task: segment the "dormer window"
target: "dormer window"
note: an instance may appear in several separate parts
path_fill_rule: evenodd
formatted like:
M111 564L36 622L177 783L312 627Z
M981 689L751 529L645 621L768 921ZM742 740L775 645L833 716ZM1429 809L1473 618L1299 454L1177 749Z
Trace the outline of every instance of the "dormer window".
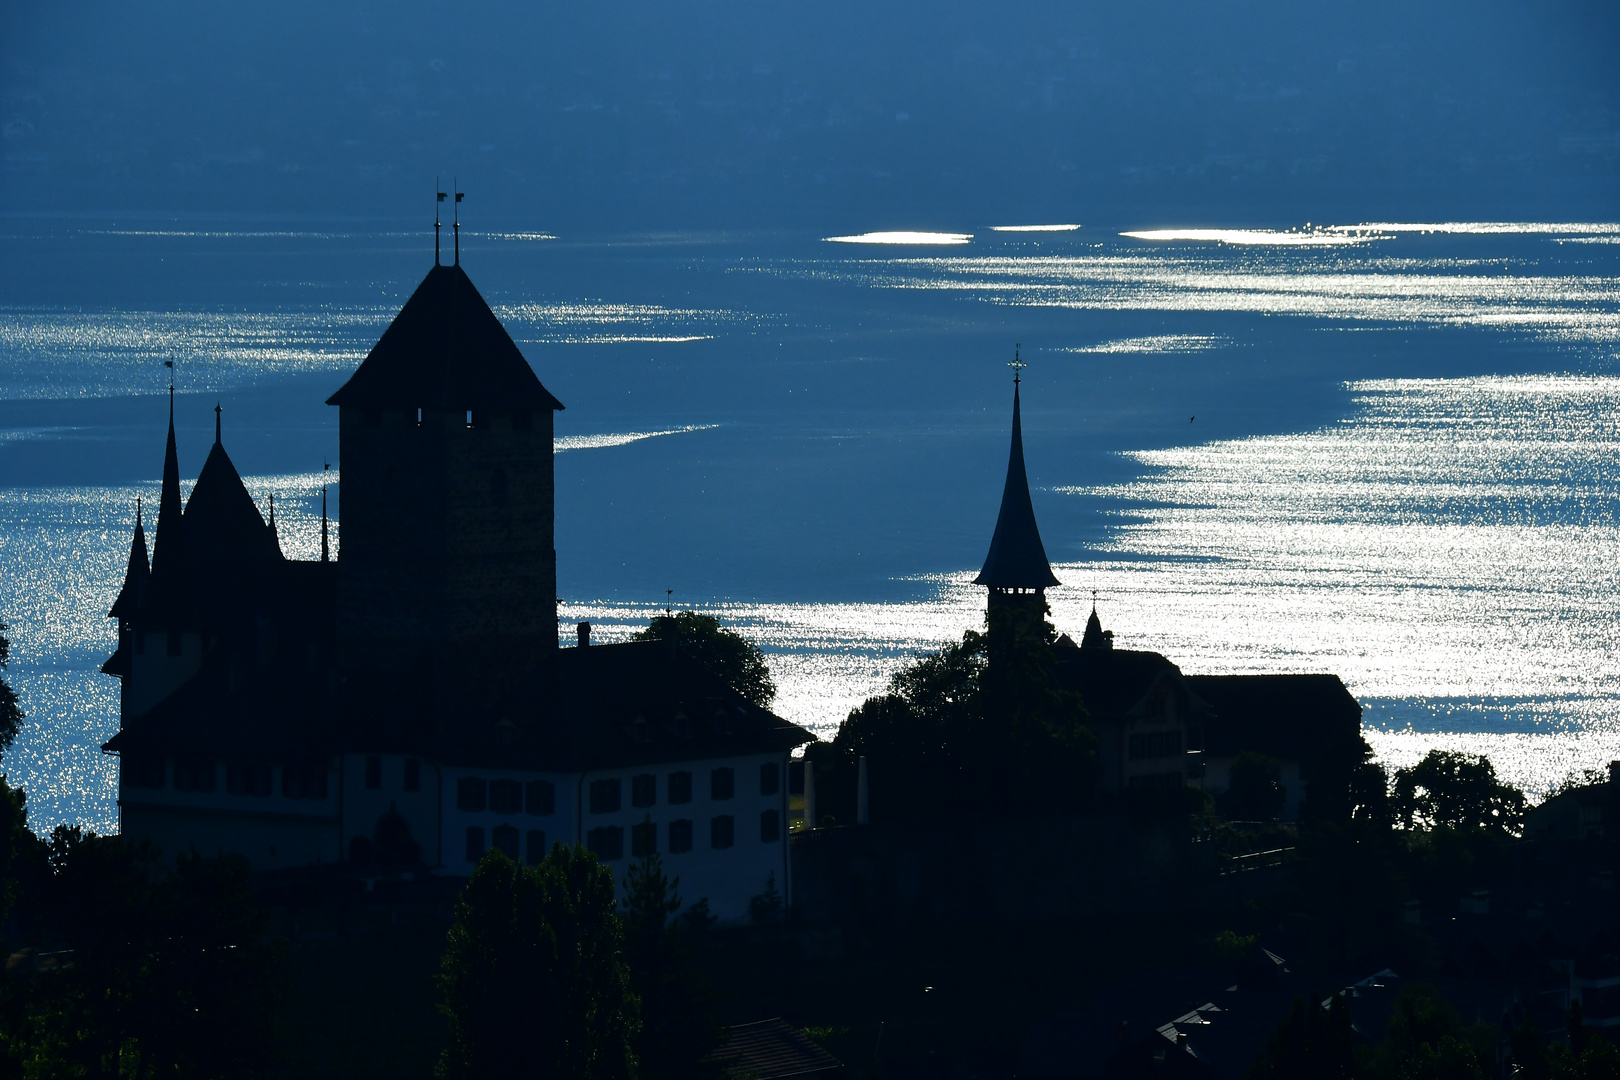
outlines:
M629 727L629 736L633 742L642 743L650 742L652 738L650 725L644 715L638 714Z
M690 738L692 734L690 716L683 710L678 710L673 719L673 724L676 734L682 738Z
M495 725L496 742L502 746L514 746L518 740L519 731L516 725L508 718L503 718Z

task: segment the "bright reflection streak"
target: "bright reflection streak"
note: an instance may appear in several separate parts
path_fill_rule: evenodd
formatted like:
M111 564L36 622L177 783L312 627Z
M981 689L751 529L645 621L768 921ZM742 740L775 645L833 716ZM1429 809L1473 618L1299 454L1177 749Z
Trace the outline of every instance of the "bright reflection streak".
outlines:
M827 242L861 244L918 245L962 245L971 241L973 234L954 233L902 231L872 232L857 235L839 236L823 238Z
M1328 231L1344 232L1423 233L1476 235L1527 234L1567 235L1574 234L1620 234L1620 224L1610 223L1447 222L1443 223L1390 223L1380 222L1354 225L1327 226Z
M1182 241L1215 242L1244 246L1263 245L1290 246L1335 246L1365 243L1378 237L1341 232L1302 232L1244 229L1163 229L1121 232L1121 236L1150 241Z
M1047 224L1043 225L1012 225L992 226L991 230L997 232L1011 232L1015 233L1028 232L1063 232L1076 231L1082 227L1078 224Z
M716 429L720 424L687 425L686 426L662 431L588 435L561 436L554 440L554 452L561 453L576 450L616 447L639 441L663 436Z
M1066 347L1054 351L1079 354L1135 354L1158 353L1187 353L1207 350L1230 344L1230 339L1216 335L1150 335L1141 337L1120 339L1089 346Z

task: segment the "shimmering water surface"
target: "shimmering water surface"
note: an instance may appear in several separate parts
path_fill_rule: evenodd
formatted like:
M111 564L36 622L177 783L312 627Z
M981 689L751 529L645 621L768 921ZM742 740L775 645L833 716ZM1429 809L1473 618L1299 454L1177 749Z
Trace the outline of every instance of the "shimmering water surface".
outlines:
M970 583L993 524L1005 460L1010 351L1024 346L1026 439L1037 511L1062 587L1051 594L1056 623L1074 631L1095 602L1121 646L1161 650L1190 672L1337 671L1365 705L1369 739L1388 763L1406 763L1434 745L1488 752L1506 776L1537 794L1570 772L1620 756L1617 631L1620 293L1617 227L1609 224L1405 223L1174 229L1157 222L1042 227L943 222L930 234L852 222L847 244L784 235L572 238L554 227L464 235L464 262L548 386L569 405L558 421L558 541L565 625L588 617L607 641L628 635L667 602L717 611L764 643L781 687L778 711L825 735L913 651L934 648L980 622L984 597ZM404 231L134 227L22 227L26 266L0 276L0 613L15 644L12 678L31 716L4 769L29 791L33 823L115 827L114 766L97 748L116 728L116 681L95 671L113 642L105 615L122 573L136 496L154 498L162 447L164 358L177 360L182 471L193 477L212 438L213 402L225 404L226 444L261 504L273 494L284 548L307 558L317 551L320 484L340 495L335 417L321 403L361 358L425 269L420 236Z

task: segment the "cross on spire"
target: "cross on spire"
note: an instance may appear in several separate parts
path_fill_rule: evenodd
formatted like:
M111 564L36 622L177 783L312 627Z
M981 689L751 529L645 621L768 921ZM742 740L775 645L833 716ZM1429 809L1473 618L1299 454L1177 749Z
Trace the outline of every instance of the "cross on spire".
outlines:
M435 186L436 192L435 215L434 227L435 231L435 264L440 265L440 234L441 224L439 210L439 204L443 202L447 196L446 192L438 189L439 179L437 176Z
M1021 361L1020 356L1021 344L1015 344L1015 356L1014 360L1006 365L1015 370L1015 386L1021 381L1021 371L1029 365Z

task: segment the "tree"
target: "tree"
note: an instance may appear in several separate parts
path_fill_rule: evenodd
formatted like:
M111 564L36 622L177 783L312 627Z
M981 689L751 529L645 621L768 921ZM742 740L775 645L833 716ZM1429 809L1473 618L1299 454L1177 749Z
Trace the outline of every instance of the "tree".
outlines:
M11 745L18 733L25 713L21 710L18 697L0 674L0 755ZM8 628L5 623L0 623L0 673L8 667L10 656L10 642L4 635Z
M1468 831L1475 830L1506 835L1519 835L1526 806L1523 793L1498 781L1491 762L1483 755L1475 757L1449 751L1431 750L1419 764L1396 771L1391 807L1405 829L1444 827Z
M1397 1080L1486 1080L1482 1060L1491 1060L1489 1055L1482 1055L1454 1009L1432 987L1414 984L1402 990L1393 1004L1384 1040L1379 1046L1373 1060L1372 1075ZM1495 1029L1487 1029L1481 1034L1493 1045L1497 1037Z
M920 654L891 678L888 692L851 711L829 750L813 746L809 752L824 807L842 799L837 815L852 809L854 762L862 755L869 759L873 819L928 816L939 812L1060 813L1077 809L1089 798L1097 767L1097 745L1081 698L1059 686L1049 645L1056 634L1038 611L993 609L986 633L971 632L933 654Z
M722 1037L715 993L699 970L694 953L694 929L672 918L683 906L678 891L679 879L668 878L657 853L650 853L628 869L623 902L627 957L633 989L641 1004L642 1028L637 1046L640 1075L663 1080L705 1080L719 1075L720 1069L710 1056Z
M769 708L775 697L776 688L760 647L738 633L723 627L715 617L690 611L683 611L670 615L655 617L647 628L632 635L635 641L673 641L679 649L698 661L703 667L721 679L752 703L762 708Z
M1249 1071L1249 1080L1348 1080L1356 1075L1355 1043L1350 1006L1342 994L1335 994L1325 1007L1300 997L1295 998L1291 1011L1268 1040L1267 1047Z
M439 1074L450 1078L543 1077L565 1080L632 1080L638 1074L633 1047L639 1028L637 1004L622 955L623 939L612 874L588 849L558 844L536 868L521 868L496 849L481 859L457 904L438 981L444 1000L439 1008L448 1021L449 1041L439 1064Z
M1281 783L1281 764L1275 759L1254 752L1242 752L1235 758L1230 769L1228 787L1220 801L1223 814L1230 820L1269 821L1277 817L1283 809L1286 801L1286 792Z
M6 1009L6 1044L24 1056L12 1060L23 1072L44 1075L117 1075L189 1078L250 1077L269 1073L270 1022L279 949L268 938L268 917L249 892L247 865L239 859L181 855L172 872L160 873L153 849L60 826L50 842L36 913L47 940L71 953L71 964L30 975L22 999Z

